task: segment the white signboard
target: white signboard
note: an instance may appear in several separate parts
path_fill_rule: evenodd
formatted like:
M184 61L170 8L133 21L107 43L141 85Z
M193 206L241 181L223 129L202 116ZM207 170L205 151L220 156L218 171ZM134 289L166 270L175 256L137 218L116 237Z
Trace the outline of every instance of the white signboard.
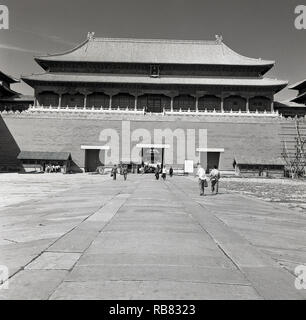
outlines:
M184 168L184 172L187 173L193 173L194 171L194 161L192 160L185 160Z

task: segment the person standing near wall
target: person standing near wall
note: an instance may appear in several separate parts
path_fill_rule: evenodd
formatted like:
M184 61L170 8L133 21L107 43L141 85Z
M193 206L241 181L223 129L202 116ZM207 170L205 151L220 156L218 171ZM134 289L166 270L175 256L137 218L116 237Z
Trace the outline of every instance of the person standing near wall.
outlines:
M163 180L166 180L166 176L167 172L165 164L162 169L162 176Z
M212 194L215 190L217 195L218 193L219 181L220 177L220 173L216 166L215 165L210 174L211 186L211 188Z
M127 176L128 170L126 164L123 168L122 172L124 177L124 180L127 180Z
M155 174L156 180L159 180L160 168L158 164L157 167L155 169Z
M198 167L197 174L199 180L198 180L200 191L200 196L204 196L205 192L205 187L207 187L208 186L207 179L205 171L199 163Z
M115 164L112 169L111 174L111 175L113 178L113 180L116 180L117 171L117 167L116 164Z
M173 170L172 165L169 170L169 174L171 178L173 175Z

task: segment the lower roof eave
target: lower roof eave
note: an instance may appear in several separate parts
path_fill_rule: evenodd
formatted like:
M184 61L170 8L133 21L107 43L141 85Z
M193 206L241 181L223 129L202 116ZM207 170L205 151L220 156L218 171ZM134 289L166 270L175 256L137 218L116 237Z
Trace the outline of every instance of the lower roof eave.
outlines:
M69 83L94 84L111 84L118 85L122 84L139 85L176 85L201 86L205 87L207 86L230 87L260 87L272 89L276 93L282 90L288 85L287 81L276 80L272 79L252 79L248 78L244 79L208 78L192 78L180 77L174 78L164 77L160 78L142 77L116 77L108 76L100 78L99 76L92 76L88 77L84 76L61 77L58 75L54 77L39 77L32 76L26 77L22 77L22 80L29 85L33 87L36 85L48 83L58 84Z

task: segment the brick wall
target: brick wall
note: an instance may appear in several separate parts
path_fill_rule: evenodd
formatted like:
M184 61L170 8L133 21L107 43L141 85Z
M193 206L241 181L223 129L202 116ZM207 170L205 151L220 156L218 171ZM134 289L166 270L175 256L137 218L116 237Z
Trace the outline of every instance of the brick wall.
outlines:
M56 114L49 112L45 113L25 113L17 115L11 114L3 114L0 123L0 165L7 162L17 163L16 156L20 150L27 151L66 151L71 152L73 161L80 167L84 168L85 151L81 149L81 145L103 145L108 143L99 141L100 132L104 129L110 128L118 132L121 145L122 141L122 120L130 121L131 131L141 128L148 130L153 137L153 129L169 129L173 131L179 128L186 134L187 130L196 129L195 146L199 148L199 129L207 129L208 148L224 148L225 152L221 154L220 165L221 170L233 170L232 165L235 153L237 155L258 158L262 155L266 158L280 157L281 147L279 134L282 120L278 118L261 118L227 117L221 116L195 117L153 116L89 115ZM174 159L176 159L176 144L174 144ZM137 142L132 143L133 147Z

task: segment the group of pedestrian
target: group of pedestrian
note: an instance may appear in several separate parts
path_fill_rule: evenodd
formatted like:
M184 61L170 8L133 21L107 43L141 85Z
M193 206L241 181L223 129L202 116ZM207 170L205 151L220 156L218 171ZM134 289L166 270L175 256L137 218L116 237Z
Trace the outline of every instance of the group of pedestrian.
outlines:
M61 172L61 166L57 164L56 165L52 164L46 164L45 167L45 172L48 173L57 173Z
M123 174L124 180L127 180L128 169L126 165L122 166L121 165L120 171L119 171L122 176ZM113 180L116 180L117 178L118 168L116 164L112 167L111 174L111 178L112 176Z
M197 174L199 180L200 196L205 196L205 190L208 186L208 180L210 180L211 186L211 192L218 194L219 183L220 177L220 173L217 167L218 166L214 166L209 175L207 177L205 170L199 163L198 167ZM167 173L167 169L165 165L162 168L158 165L157 165L154 172L156 180L159 180L161 174L162 180L166 180ZM128 169L126 165L120 167L120 174L124 176L124 180L127 180ZM118 169L116 163L112 168L111 173L111 177L115 180L117 179ZM173 175L173 169L174 168L170 167L169 172L169 176L172 177Z
M155 176L156 180L159 180L160 173L161 175L163 180L166 180L167 173L167 169L165 165L162 168L162 170L158 164L157 167L155 169ZM172 177L173 175L173 169L174 168L170 167L169 172L169 176Z
M199 179L200 196L204 196L205 192L205 188L209 187L208 186L208 179L210 180L211 184L211 192L214 193L218 194L218 190L220 177L220 173L216 166L212 169L209 175L210 176L207 176L205 171L199 163L198 168L197 175Z

